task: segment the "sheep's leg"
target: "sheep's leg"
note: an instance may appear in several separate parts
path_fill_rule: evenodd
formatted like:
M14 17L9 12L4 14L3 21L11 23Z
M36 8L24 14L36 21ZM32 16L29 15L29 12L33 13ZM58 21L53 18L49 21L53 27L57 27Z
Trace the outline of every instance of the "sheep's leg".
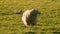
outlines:
M27 25L26 28L27 30L32 31L33 27L32 25Z
M26 29L30 31L32 31L32 26L26 26Z
M29 28L30 31L32 31L32 27L34 27L30 25Z

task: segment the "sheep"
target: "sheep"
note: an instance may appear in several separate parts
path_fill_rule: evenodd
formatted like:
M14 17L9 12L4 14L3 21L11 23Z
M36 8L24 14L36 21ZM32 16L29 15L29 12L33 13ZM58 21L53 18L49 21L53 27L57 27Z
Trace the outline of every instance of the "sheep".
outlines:
M33 9L31 10L27 10L23 13L22 18L22 20L25 26L31 30L31 29L35 24L36 26L37 20L37 14L40 14L40 11L39 13L37 9Z

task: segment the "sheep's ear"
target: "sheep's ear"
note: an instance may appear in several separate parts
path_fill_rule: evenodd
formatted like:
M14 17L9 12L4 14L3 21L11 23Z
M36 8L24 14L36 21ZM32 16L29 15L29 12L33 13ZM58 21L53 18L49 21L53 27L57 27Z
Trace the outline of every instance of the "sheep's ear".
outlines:
M32 10L34 10L33 8Z
M34 8L34 10L39 10L36 8Z
M33 9L31 10L33 11L39 11L35 8Z

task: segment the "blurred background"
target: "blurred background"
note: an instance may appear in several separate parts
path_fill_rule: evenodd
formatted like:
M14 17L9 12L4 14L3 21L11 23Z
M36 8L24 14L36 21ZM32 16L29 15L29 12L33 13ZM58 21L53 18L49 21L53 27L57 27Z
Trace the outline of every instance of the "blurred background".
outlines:
M0 34L27 34L27 33L30 34L30 33L28 33L29 32L29 30L27 30L24 28L24 24L22 23L21 18L22 17L22 14L25 11L29 9L38 8L38 10L42 13L38 16L38 22L37 22L37 25L33 27L33 31L32 32L33 34L60 34L60 0L0 0ZM26 32L27 32L27 33ZM34 32L34 33L33 32Z

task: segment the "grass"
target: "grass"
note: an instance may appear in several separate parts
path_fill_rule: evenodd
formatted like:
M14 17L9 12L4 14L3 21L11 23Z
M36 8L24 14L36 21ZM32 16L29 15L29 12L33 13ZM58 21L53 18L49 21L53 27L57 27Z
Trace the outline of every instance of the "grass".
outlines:
M41 0L0 0L0 34L60 34L60 0L43 0L45 1ZM37 24L39 25L35 25L33 28L33 30L31 33L30 31L25 29L24 24L23 24L21 19L22 15L23 14L15 14L11 13L15 10L20 10L21 8L23 12L28 9L32 9L33 8L38 8L38 9L41 13L42 14L38 15L38 20Z

